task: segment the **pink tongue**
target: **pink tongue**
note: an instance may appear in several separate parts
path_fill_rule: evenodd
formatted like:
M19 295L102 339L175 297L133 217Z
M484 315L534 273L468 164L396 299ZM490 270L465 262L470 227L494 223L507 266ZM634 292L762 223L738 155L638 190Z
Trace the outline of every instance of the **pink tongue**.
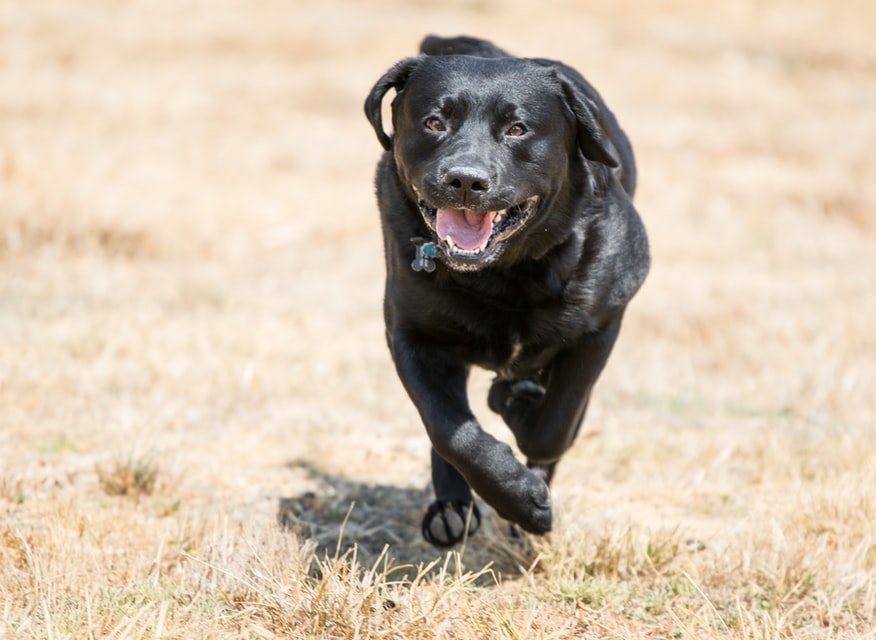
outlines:
M477 212L465 209L437 209L436 229L439 237L445 241L449 235L455 244L462 249L469 250L481 247L485 244L492 232L494 212Z

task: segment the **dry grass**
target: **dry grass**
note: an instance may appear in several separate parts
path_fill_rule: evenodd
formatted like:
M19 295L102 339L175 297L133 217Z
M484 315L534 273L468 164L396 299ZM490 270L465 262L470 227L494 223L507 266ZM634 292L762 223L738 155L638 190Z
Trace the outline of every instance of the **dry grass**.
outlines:
M876 225L876 53L871 2L836 3L550 2L536 13L523 1L376 2L96 0L0 3L0 638L739 638L748 639L873 638L876 634ZM511 538L506 525L487 512L483 532L454 554L440 555L419 537L418 522L428 498L428 442L390 364L381 333L382 262L370 173L380 150L360 111L370 84L426 32L483 34L522 54L554 56L578 66L601 90L633 138L642 168L638 202L652 237L655 270L628 315L621 342L599 386L584 434L560 467L555 484L557 531L540 540ZM477 411L491 432L508 437L482 402L490 378L480 373L471 380Z
M159 472L158 466L152 461L147 458L131 458L124 460L116 460L112 465L96 465L95 469L97 476L98 483L103 491L109 496L129 496L136 499L144 495L151 495L154 491Z

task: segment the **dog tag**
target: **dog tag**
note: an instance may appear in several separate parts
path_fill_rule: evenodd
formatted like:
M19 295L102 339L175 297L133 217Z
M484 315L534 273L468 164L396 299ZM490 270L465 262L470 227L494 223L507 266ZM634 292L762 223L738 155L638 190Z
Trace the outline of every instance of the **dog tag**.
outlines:
M423 271L432 272L436 269L434 260L439 254L438 248L436 244L423 238L412 238L411 241L416 247L416 253L415 258L411 264L412 269L417 272Z

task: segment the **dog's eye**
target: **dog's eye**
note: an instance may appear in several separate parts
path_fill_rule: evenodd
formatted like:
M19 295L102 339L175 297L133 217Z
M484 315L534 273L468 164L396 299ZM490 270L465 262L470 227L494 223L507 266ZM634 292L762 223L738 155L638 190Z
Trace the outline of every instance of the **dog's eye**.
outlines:
M513 137L519 137L523 135L527 132L526 126L521 123L515 123L506 131L506 135Z
M435 116L431 116L425 120L425 125L428 130L435 132L442 132L446 130L445 126L442 120Z

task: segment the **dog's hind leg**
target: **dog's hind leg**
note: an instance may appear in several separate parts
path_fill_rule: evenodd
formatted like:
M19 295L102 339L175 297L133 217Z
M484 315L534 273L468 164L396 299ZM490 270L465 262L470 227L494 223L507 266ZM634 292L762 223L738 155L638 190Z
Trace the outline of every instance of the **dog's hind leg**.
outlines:
M480 526L481 520L480 511L474 502L471 490L465 478L432 448L431 456L432 478L436 500L430 504L422 523L422 534L427 541L438 547L450 547L461 541L468 535L474 534Z

